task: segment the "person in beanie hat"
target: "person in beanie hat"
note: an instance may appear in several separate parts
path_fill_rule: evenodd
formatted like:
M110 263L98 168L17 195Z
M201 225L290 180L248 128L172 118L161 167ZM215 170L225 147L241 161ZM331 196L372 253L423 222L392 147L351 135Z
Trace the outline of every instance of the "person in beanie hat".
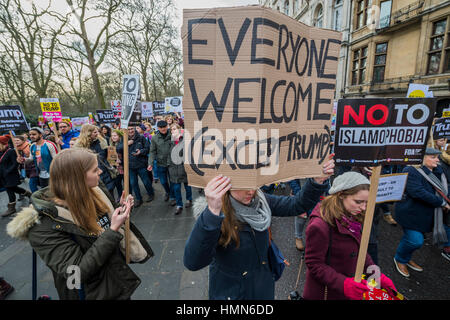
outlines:
M408 177L404 194L403 199L395 204L396 221L402 226L404 234L397 248L394 259L394 264L398 272L403 276L407 278L410 276L408 268L418 272L425 270L411 259L414 252L423 246L425 233L433 232L433 243L436 240L434 236L438 228L442 237L437 245L443 247L442 251L442 255L445 259L450 260L450 227L443 223L443 210L450 210L450 204L437 192L437 188L449 198L448 186L448 182L442 169L439 163L439 157L441 151L431 147L427 147L425 153L422 165L421 167L408 166L403 169L403 173L408 173Z
M306 231L305 263L307 267L303 298L307 300L362 300L364 292L368 291L367 283L364 279L359 283L353 279L356 268L361 237L362 225L369 195L370 181L360 173L354 172L347 172L335 178L329 191L329 195L316 206L310 216L310 221ZM381 288L389 288L395 290L395 286L388 277L381 273L379 281ZM371 258L367 253L365 261L364 270L369 266L374 264Z
M25 196L30 197L32 193L18 186L21 184L19 170L18 171L19 164L17 160L17 155L14 149L10 147L9 143L10 139L10 135L4 135L0 137L0 188L5 188L8 194L9 202L7 206L7 210L0 217L6 217L16 213L16 198L15 193Z

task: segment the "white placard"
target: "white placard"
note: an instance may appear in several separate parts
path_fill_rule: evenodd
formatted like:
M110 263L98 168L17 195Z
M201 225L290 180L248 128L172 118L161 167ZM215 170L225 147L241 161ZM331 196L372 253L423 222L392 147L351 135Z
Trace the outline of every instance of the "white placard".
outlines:
M125 129L128 128L128 124L132 115L137 102L140 89L139 75L123 75L123 89L121 102L122 106L121 123L121 128Z
M182 105L182 96L178 96L174 97L166 97L165 100L165 111L168 112L183 112Z
M398 174L381 175L379 180L377 196L376 203L379 203L391 201L401 201L406 185L407 178L408 174L406 173L401 173Z
M148 118L153 117L153 107L152 109L153 102L141 102L142 110L142 118Z

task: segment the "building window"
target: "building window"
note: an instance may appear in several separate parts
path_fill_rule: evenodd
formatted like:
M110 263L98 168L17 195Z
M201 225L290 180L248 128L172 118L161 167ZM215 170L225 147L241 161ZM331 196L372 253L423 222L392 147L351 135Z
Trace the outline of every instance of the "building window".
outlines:
M356 26L355 30L361 28L367 24L369 11L371 9L372 1L373 0L358 0L356 4Z
M289 15L289 7L290 3L289 5L289 0L286 0L284 3L284 9L283 7L284 14Z
M342 13L343 1L341 0L335 0L333 10L333 29L337 31L341 31L342 29Z
M352 77L351 81L352 85L356 85L361 84L365 81L366 73L367 52L368 50L367 46L353 51L352 70Z
M428 53L428 63L427 74L436 74L450 71L450 33L448 19L447 17L446 19L440 20L433 23L432 33L430 39L430 45ZM442 69L440 68L442 63ZM444 59L442 62L442 57Z
M299 2L301 0L294 0L294 9L293 7L294 13L293 11L294 15L298 12L298 11L300 7Z
M314 26L321 28L323 25L323 9L322 5L319 4L316 10L316 12L314 20Z
M390 0L387 1L385 1L381 2L380 7L380 13L379 28L382 29L390 26L390 21L391 7L392 1Z
M388 43L386 42L382 43L376 44L375 57L374 63L373 80L374 83L379 83L384 81L385 74L385 70L387 54L387 49Z

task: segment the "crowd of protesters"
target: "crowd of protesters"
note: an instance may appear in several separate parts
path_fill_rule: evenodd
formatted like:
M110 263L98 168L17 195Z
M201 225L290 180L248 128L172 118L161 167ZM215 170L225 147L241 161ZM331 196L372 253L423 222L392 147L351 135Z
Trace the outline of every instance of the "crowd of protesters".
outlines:
M71 122L60 122L57 128L34 127L22 135L0 135L0 188L7 192L9 203L2 217L14 216L9 234L19 238L27 238L33 248L53 271L55 284L61 299L129 299L141 280L124 264L123 224L132 208L155 200L154 183L160 183L164 192L164 201L176 208L173 214L178 215L193 205L192 193L183 164L174 162L171 155L178 144L183 142L183 117L169 115L128 127L128 153L130 197L123 198L124 166L124 140L119 120L111 125L84 124L79 131L72 128ZM279 184L248 191L231 190L231 179L220 175L211 180L198 200L203 202L198 206L197 221L186 244L184 255L184 266L193 271L209 266L209 294L211 299L274 299L275 274L268 263L271 216L295 216L295 245L298 250L303 251L307 268L303 299L360 299L367 286L366 281L357 282L353 279L365 210L367 205L372 167L335 167L332 158L322 166L326 177L289 181L291 195L276 196L271 193ZM422 247L425 233L433 232L433 243L442 248L442 257L450 261L450 195L448 185L450 181L450 153L445 140L436 140L427 147L422 166L383 167L383 173L405 172L409 175L403 199L395 204L376 204L365 267L378 264L377 225L381 215L388 224L402 226L403 236L392 259L397 270L403 277L409 277L409 268L420 273L425 269L413 261L413 253ZM146 262L154 253L136 227L132 226L132 262ZM71 264L79 265L85 276L82 290L74 293L64 286L66 267ZM30 198L38 214L23 210L19 216L16 205L16 193L20 199ZM396 290L392 281L381 272L379 282L380 288ZM0 279L1 300L14 289L4 279ZM67 220L70 226L57 224L65 233L55 229L54 221ZM125 268L128 273L116 278L116 268ZM26 177L30 191L20 187ZM183 203L182 186L184 186L186 203ZM20 219L28 219L24 229ZM73 252L65 258L63 252Z

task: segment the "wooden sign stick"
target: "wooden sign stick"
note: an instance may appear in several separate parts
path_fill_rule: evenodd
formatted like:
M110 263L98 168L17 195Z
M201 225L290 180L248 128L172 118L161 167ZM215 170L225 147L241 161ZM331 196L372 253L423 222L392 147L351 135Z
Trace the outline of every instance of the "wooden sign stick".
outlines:
M125 199L129 194L129 158L128 153L129 155L128 136L128 129L123 129L123 153L124 175L124 183ZM130 224L129 217L125 223L125 243L126 259L126 263L129 264L130 260Z
M12 141L13 143L13 147L16 153L17 157L20 157L19 151L18 151L14 142L14 140L12 140L14 137L15 139L15 134L14 136L12 132L10 129L9 133Z
M368 244L372 225L377 194L380 175L382 166L378 166L373 168L370 183L369 195L364 221L362 235L360 244L358 257L354 280L356 282L361 282L362 278L363 271L366 259L367 253Z

